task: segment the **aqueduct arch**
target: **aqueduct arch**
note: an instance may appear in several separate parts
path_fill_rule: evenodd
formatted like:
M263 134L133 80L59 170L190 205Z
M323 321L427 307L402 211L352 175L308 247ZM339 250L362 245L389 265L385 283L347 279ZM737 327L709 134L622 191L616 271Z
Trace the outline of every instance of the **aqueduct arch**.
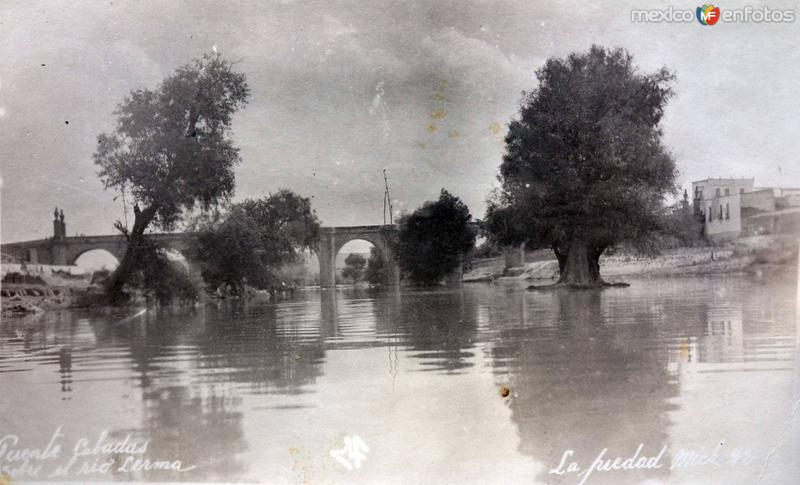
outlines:
M364 240L377 247L384 262L384 285L389 286L399 285L400 272L392 248L393 243L397 235L398 227L394 225L385 226L360 226L338 227L321 227L319 244L316 251L319 260L320 272L320 283L322 287L332 288L336 286L335 275L335 259L340 249L349 242L355 240Z

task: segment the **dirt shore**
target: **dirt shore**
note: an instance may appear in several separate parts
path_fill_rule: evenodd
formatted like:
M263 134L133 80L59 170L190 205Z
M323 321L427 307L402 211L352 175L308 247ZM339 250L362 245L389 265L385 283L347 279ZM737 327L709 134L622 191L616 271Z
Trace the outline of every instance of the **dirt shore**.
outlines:
M5 265L3 269L0 290L0 302L2 306L2 318L42 313L47 310L66 308L74 305L93 292L99 291L99 287L91 284L92 274L79 272L74 274L59 268L48 267L44 265L37 265L26 268L21 268L17 265Z
M797 270L797 260L798 243L796 238L766 238L762 237L745 239L720 247L679 248L666 250L657 256L640 256L629 254L617 254L605 255L600 259L601 274L609 282L625 276L649 277L689 276L748 274L759 277L782 276L787 273L794 274ZM505 269L501 258L476 263L477 268L464 275L464 282L474 282L496 280L553 280L558 278L558 264L554 257L550 259L528 262L524 267Z

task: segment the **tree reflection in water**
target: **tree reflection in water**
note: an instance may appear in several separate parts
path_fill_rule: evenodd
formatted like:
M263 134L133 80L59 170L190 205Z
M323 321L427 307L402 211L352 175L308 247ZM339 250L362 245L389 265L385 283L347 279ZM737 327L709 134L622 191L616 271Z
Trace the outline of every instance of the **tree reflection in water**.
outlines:
M395 322L403 343L409 347L413 358L420 359L427 370L451 373L459 373L474 365L471 359L475 356L473 351L477 329L476 311L478 304L477 296L473 293L455 289L451 291L421 292L412 292L404 293L399 300Z
M236 455L246 449L242 427L243 414L238 409L241 404L241 398L237 397L231 386L221 385L203 387L177 386L153 386L143 394L144 406L144 426L140 431L142 438L150 440L145 457L152 461L180 459L183 469L193 468L183 472L167 470L143 470L124 476L127 480L168 481L178 481L190 479L232 480L241 475L245 466L236 459Z
M120 440L130 433L137 442L149 439L148 460L179 460L195 469L184 473L153 470L117 474L109 478L146 481L211 480L231 482L272 475L276 466L293 466L287 450L297 445L299 432L311 435L322 429L350 431L353 423L381 430L381 438L362 436L377 450L384 436L427 433L442 456L461 456L471 464L475 479L488 477L482 471L507 458L529 481L577 483L574 475L548 475L566 450L575 450L572 459L587 468L605 446L607 458L629 457L641 442L647 457L670 445L661 462L668 463L678 448L702 446L723 436L735 445L754 443L753 448L769 451L794 401L787 397L788 371L796 371L795 298L742 280L640 282L625 290L529 293L497 285L395 291L358 289L301 293L294 299L276 303L228 301L190 311L152 309L132 319L119 312L72 311L49 316L36 326L8 324L0 329L0 375L12 382L36 384L39 376L50 375L49 386L20 385L24 396L2 395L9 416L47 416L47 423L30 441L49 440L50 426L65 423L66 442L110 431L109 439ZM652 472L595 473L589 483L637 483L651 477L680 482L683 476L664 467ZM778 450L772 463L788 462L797 441ZM327 448L305 448L303 456L316 456L331 466ZM5 422L11 433L32 428L17 418ZM428 475L432 479L452 476L445 466ZM757 416L758 426L738 421L743 416ZM427 455L426 444L414 441L411 447ZM703 484L721 471L709 467ZM393 449L402 449L407 440L394 438ZM367 385L393 395L364 392ZM501 385L511 389L507 398L499 392ZM370 457L370 467L379 463L377 453ZM729 472L744 477L742 467ZM759 470L748 470L748 477L757 477ZM694 468L685 476L698 478ZM393 387L384 387L390 374Z
M122 474L120 478L168 481L195 479L234 481L244 473L245 467L236 456L247 449L243 431L242 394L299 394L320 375L325 350L318 332L299 339L295 321L275 314L275 305L228 302L216 309L189 313L183 312L148 314L142 324L111 329L100 339L113 340L115 335L129 344L133 367L138 374L142 391L144 422L137 435L150 441L146 458L152 460L181 460L184 468L195 467L182 473L157 469L130 474Z
M678 394L678 382L667 373L668 352L652 342L658 333L653 325L612 325L606 322L608 308L604 308L602 290L566 291L527 294L525 298L550 300L542 305L558 310L550 314L540 314L529 323L504 329L491 352L513 396L508 401L521 438L520 451L544 463L546 469L539 477L542 482L551 483L560 480L575 481L575 475L557 476L547 472L557 466L565 450L574 450L573 460L588 468L604 447L609 447L605 457L632 457L638 443L644 443L643 455L654 456L667 444L669 400ZM669 473L667 465L656 471L624 471L626 483ZM591 483L616 483L621 479L617 472L593 475ZM628 308L631 313L647 313L651 311L645 304ZM669 463L668 450L661 462Z

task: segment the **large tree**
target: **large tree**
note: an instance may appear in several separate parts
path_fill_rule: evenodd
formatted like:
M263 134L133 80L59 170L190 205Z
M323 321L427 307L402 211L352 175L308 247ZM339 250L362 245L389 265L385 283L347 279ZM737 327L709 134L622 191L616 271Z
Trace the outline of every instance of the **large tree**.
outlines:
M518 117L510 123L499 177L502 187L489 199L488 226L497 239L504 244L527 242L529 247L550 247L555 252L560 268L559 284L571 286L596 286L604 284L600 274L599 259L606 248L616 243L641 241L659 228L660 214L667 195L674 193L675 163L663 145L660 124L666 103L672 94L671 85L674 76L665 68L649 74L639 72L627 51L593 46L588 52L572 54L565 58L550 58L537 73L539 88L525 94Z
M407 272L413 282L424 285L437 283L445 276L457 269L462 262L464 256L474 245L476 236L474 230L470 227L471 215L467 206L457 197L442 189L438 200L428 202L411 214L402 217L400 221L400 229L395 249L401 269Z
M319 235L319 222L308 198L302 197L289 190L283 189L264 198L256 200L250 199L231 205L226 213L220 218L201 224L190 251L192 257L201 263L203 279L214 287L225 283L240 293L246 283L259 289L270 289L278 284L276 274L281 265L297 261L304 252L316 246Z
M110 279L108 290L110 296L115 299L121 296L124 285L141 266L146 253L145 230L152 226L167 230L173 228L183 212L199 205L206 209L232 195L234 190L234 166L240 161L239 152L229 137L233 114L246 104L249 92L244 74L234 71L231 63L215 53L206 55L178 69L153 90L141 89L133 91L116 109L117 122L113 132L99 135L94 159L100 170L98 174L106 187L116 189L133 199L134 224L129 230L117 222L117 227L127 236L129 245L121 263Z

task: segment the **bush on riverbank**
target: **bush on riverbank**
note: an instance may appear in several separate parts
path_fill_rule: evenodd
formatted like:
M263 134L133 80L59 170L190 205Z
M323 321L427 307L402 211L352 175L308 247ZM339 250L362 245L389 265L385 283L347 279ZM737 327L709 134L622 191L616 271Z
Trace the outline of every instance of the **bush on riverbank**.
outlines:
M190 258L199 262L203 278L212 289L222 288L234 294L244 294L246 286L273 292L280 291L284 284L280 269L285 265L300 262L306 253L316 245L319 237L319 221L311 205L311 200L286 189L257 200L249 199L228 207L224 214L204 217L197 222L196 235L188 252Z
M181 302L194 301L198 299L202 288L202 282L191 277L186 267L178 262L170 260L165 252L154 246L149 248L143 259L142 269L132 278L131 282L134 287L140 289L146 297L150 297L162 304L166 304L175 301Z

